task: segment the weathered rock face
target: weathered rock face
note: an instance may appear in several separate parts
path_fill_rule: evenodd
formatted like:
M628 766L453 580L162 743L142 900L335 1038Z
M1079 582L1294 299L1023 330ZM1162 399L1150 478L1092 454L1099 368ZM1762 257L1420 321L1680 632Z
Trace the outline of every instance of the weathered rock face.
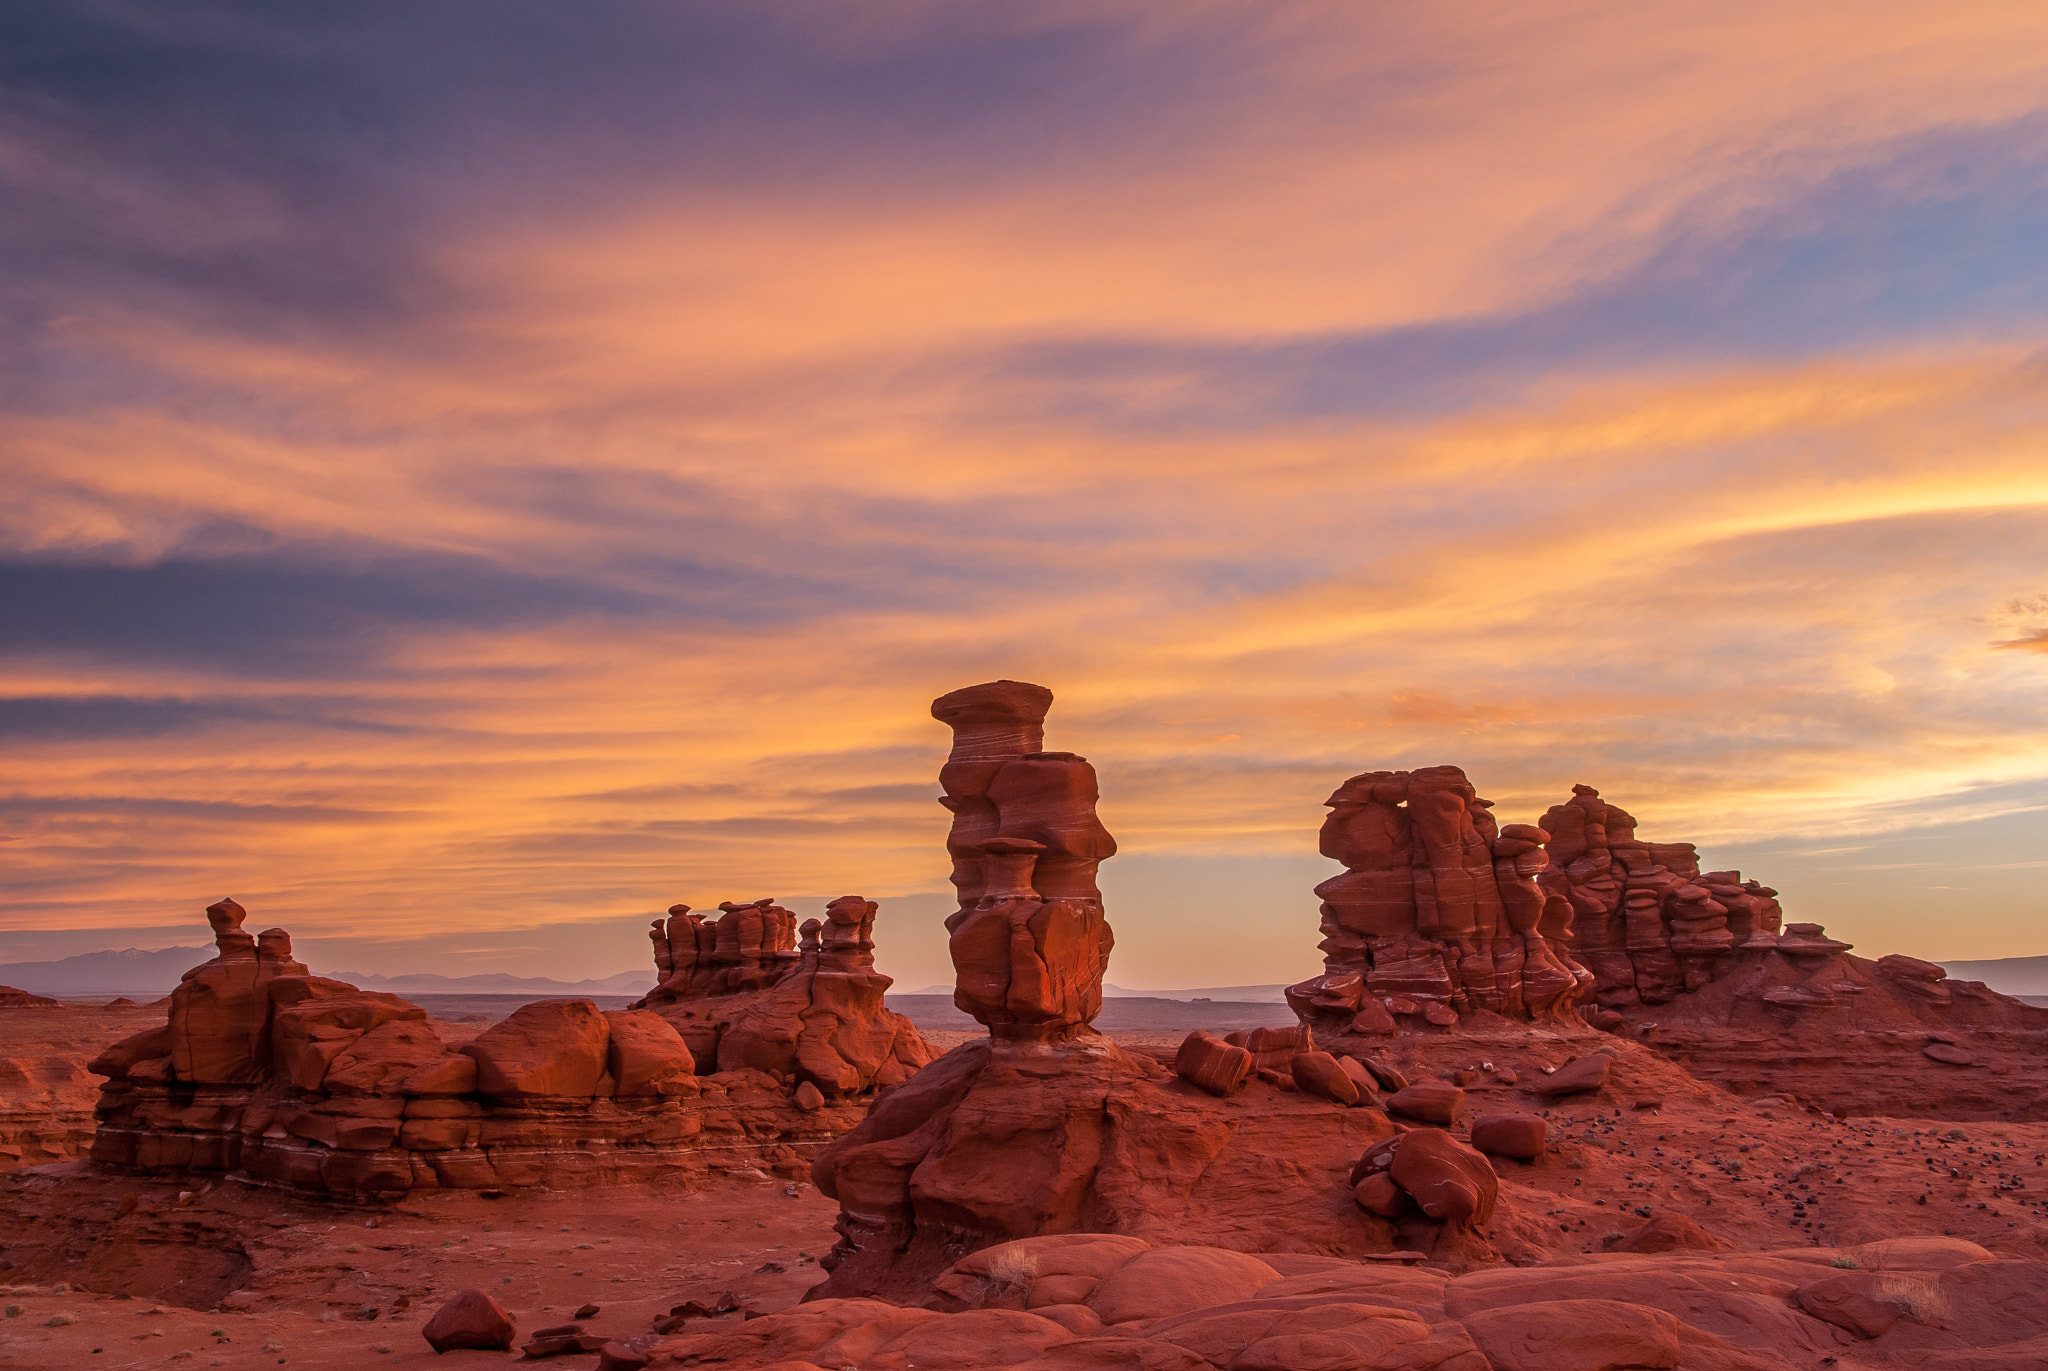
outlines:
M1402 1019L1449 1028L1463 1015L1486 1010L1516 1019L1556 1019L1569 1014L1593 980L1571 957L1571 905L1549 899L1538 881L1545 869L1547 832L1524 824L1500 828L1459 767L1437 766L1406 772L1370 772L1349 779L1325 802L1333 811L1321 829L1320 851L1345 865L1345 872L1320 884L1325 973L1288 990L1289 1002L1318 1033L1335 1040L1391 1034Z
M955 1003L1004 1040L1060 1041L1085 1028L1100 1010L1103 976L1113 943L1094 876L1101 860L1115 854L1115 842L1096 816L1097 781L1087 760L1072 753L1043 751L1043 723L1053 695L1040 685L1001 681L960 689L933 701L932 714L954 730L953 749L941 772L942 803L955 817L947 842L960 906L946 922L957 976Z
M1628 1005L1612 1013L1616 1034L1636 1038L1700 1077L1744 1095L1784 1092L1825 1111L1963 1120L2048 1118L2048 1010L1991 991L1979 982L1927 979L1929 964L1893 955L1874 961L1854 956L1811 925L1794 924L1771 947L1733 950L1717 964L1713 981L1660 1005Z
M2040 1365L2048 1262L2007 1259L1955 1239L1909 1239L1844 1248L1782 1247L1740 1252L1685 1249L1619 1253L1562 1266L1449 1272L1360 1263L1324 1253L1247 1253L1218 1246L1149 1244L1124 1235L1058 1234L1014 1241L964 1255L935 1278L936 1295L921 1309L870 1299L827 1298L742 1322L700 1323L641 1350L648 1364L688 1366L926 1368L1026 1366L1035 1371L1100 1371L1113 1366L1178 1371L1665 1371L1676 1368L1781 1371L1831 1364L2012 1371ZM1884 1270L1830 1271L1833 1258L1853 1267L1884 1261ZM1924 1249L1945 1242L1968 1250L1938 1255Z
M855 1130L825 1148L813 1164L813 1179L841 1208L838 1245L821 1263L832 1274L817 1295L924 1299L930 1281L966 1251L1035 1234L1116 1233L1154 1240L1213 1240L1236 1246L1287 1248L1306 1239L1331 1252L1386 1252L1396 1245L1396 1227L1351 1205L1345 1175L1362 1149L1394 1132L1381 1112L1255 1083L1228 1101L1178 1077L1162 1063L1089 1033L1057 1044L982 1039L955 1049L883 1097Z
M1549 862L1538 878L1546 894L1569 905L1579 961L1595 976L1594 996L1607 1009L1637 1003L1660 1004L1708 982L1731 951L1770 950L1778 945L1783 915L1773 890L1734 871L1701 874L1695 847L1689 843L1650 844L1635 837L1636 820L1585 785L1575 785L1573 799L1549 810L1542 820Z
M817 1143L852 1126L860 1110L839 1086L829 1101L807 1080L746 1065L704 1073L677 1027L659 1013L637 1010L602 1013L587 999L528 1003L457 1051L447 1046L423 1011L403 999L313 975L290 956L289 938L279 929L253 939L241 932L242 908L225 900L208 910L220 955L188 973L171 998L168 1022L115 1044L90 1064L104 1078L92 1148L95 1161L152 1171L232 1172L295 1188L357 1198L396 1196L415 1189L575 1184L705 1169L702 1154L795 1165L791 1144ZM764 989L734 991L735 998L770 996L799 978L787 975ZM809 1024L797 1011L792 1052Z
M720 905L720 917L709 920L678 903L650 931L660 983L636 1005L667 1020L686 1043L700 1072L756 1070L784 1080L807 1082L828 1099L843 1099L901 1082L933 1056L910 1021L885 1008L884 995L893 980L875 969L873 959L876 903L850 894L829 903L824 920L807 920L799 930L794 914L768 899Z

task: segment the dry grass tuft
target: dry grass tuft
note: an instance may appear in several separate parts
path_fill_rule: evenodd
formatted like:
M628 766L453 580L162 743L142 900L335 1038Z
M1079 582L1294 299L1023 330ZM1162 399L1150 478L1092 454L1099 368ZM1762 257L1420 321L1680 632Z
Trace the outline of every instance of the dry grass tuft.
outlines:
M1930 1326L1942 1326L1950 1313L1949 1301L1937 1285L1928 1280L1901 1273L1882 1276L1873 1286L1872 1298L1899 1311L1901 1315L1915 1322Z

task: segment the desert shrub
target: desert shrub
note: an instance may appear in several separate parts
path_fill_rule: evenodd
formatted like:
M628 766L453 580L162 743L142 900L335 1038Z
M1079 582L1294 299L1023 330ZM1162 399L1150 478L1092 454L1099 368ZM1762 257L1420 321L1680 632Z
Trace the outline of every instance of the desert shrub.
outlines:
M984 1301L1011 1292L1024 1293L1038 1268L1036 1256L1027 1249L1010 1248L996 1253L989 1259L984 1272L985 1291Z
M1849 1270L1860 1269L1857 1261L1846 1254L1842 1254L1835 1257L1830 1264L1833 1268Z
M1929 1281L1901 1273L1882 1277L1873 1285L1872 1298L1899 1311L1902 1316L1925 1325L1940 1325L1950 1312L1948 1300L1939 1287Z

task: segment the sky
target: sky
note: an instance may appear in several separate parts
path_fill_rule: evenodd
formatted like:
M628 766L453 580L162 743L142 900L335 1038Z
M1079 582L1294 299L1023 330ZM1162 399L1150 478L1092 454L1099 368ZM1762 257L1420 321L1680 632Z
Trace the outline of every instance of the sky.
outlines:
M1583 781L1669 840L1779 887L1786 909L1873 954L1976 958L2048 954L2048 9L2037 4L1761 3L1124 4L468 3L350 7L79 2L0 13L0 960L205 941L202 906L231 894L327 969L601 976L646 962L645 919L668 905L775 896L804 914L848 891L881 900L879 963L907 989L948 981L938 693L1000 677L1053 688L1047 745L1090 757L1121 853L1103 867L1119 986L1161 988L1289 981L1314 974L1321 801L1359 770L1457 763L1509 821L1533 821Z

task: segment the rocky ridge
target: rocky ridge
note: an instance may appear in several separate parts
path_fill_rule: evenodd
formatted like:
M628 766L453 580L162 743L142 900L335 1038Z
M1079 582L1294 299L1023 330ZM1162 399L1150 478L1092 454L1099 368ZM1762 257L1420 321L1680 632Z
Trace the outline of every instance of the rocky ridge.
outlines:
M228 899L208 908L219 955L188 973L171 998L167 1022L120 1041L88 1067L104 1078L91 1154L96 1162L148 1172L231 1173L251 1180L356 1199L388 1199L417 1189L579 1184L663 1175L702 1166L697 1154L713 1149L773 1162L852 1127L876 1081L907 1078L925 1052L913 1029L896 1017L864 1022L858 993L839 998L830 1032L812 1033L810 985L872 979L869 941L836 954L841 964L828 968L809 952L765 984L731 986L727 1008L761 1040L760 1025L784 1025L786 1052L727 1068L714 1056L700 1063L669 1018L649 1008L604 1012L582 999L531 1002L460 1047L450 1047L420 1008L399 997L316 976L291 956L289 935L277 928L253 937L241 930L246 911ZM830 1047L878 1044L875 1072L863 1074Z

